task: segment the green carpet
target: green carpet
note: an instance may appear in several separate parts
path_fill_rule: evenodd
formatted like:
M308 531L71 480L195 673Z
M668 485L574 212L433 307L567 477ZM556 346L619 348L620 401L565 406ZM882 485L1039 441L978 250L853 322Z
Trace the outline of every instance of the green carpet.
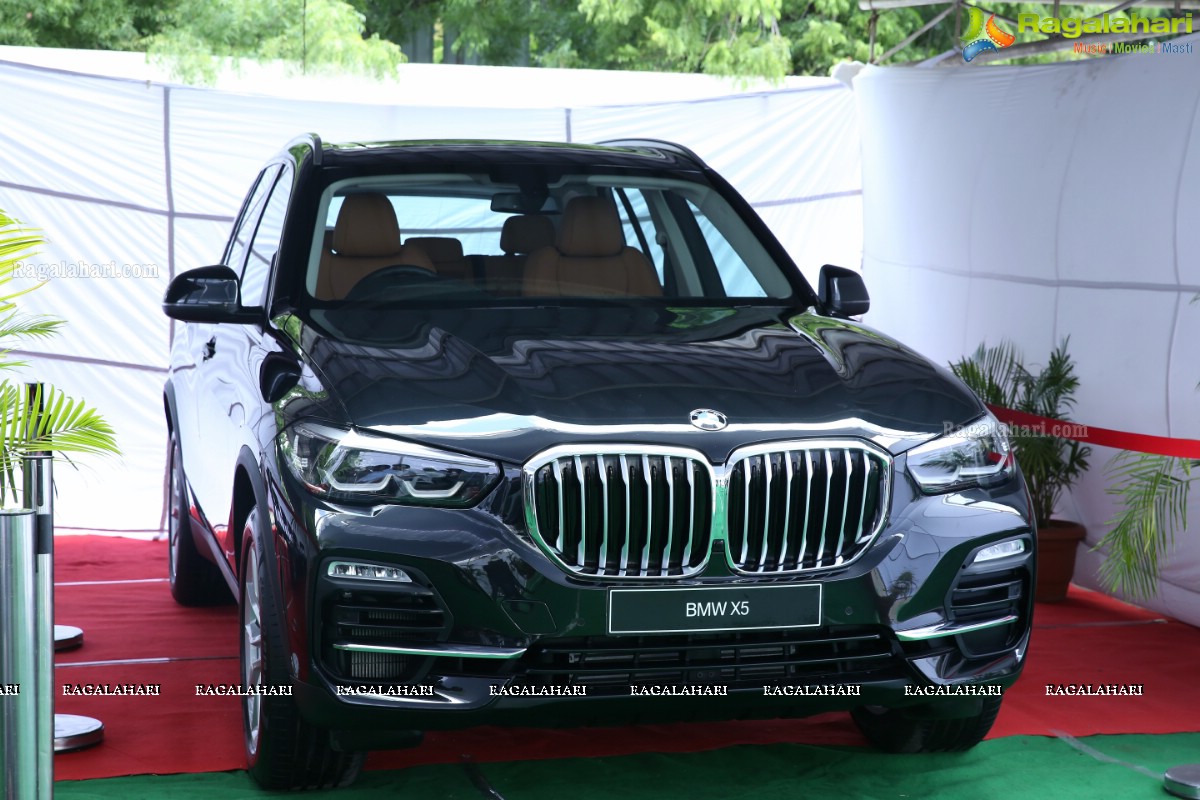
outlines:
M826 748L803 745L742 746L689 754L645 754L611 758L548 760L482 764L477 767L504 800L661 800L680 797L689 800L794 800L799 797L868 800L959 798L973 800L1164 799L1160 773L1175 765L1200 762L1200 733L1159 735L1098 736L1069 741L1036 737L1011 737L987 741L968 753L894 757L859 748ZM166 797L179 800L263 798L245 772L57 782L55 796L61 800L129 800ZM413 800L497 800L474 785L462 766L438 765L391 772L367 772L350 789L290 796L344 798L398 797Z

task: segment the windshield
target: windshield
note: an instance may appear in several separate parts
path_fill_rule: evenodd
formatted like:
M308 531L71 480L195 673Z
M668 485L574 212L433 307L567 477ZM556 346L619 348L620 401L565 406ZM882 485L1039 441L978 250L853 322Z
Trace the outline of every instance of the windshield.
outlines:
M387 306L495 306L562 304L596 301L664 302L676 305L787 304L805 290L793 266L779 264L747 224L717 190L702 182L655 175L607 174L557 174L550 180L500 179L488 174L365 175L336 181L323 192L305 280L308 302L315 311Z

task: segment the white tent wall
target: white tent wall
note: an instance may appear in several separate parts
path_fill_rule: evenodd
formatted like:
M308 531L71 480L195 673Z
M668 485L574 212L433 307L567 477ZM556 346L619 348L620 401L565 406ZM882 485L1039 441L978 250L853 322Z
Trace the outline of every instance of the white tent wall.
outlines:
M864 186L864 271L874 302L866 321L943 364L972 351L982 342L1015 341L1029 362L1042 365L1054 345L1067 334L1081 384L1073 419L1105 428L1200 439L1200 307L1191 304L1200 287L1200 85L1193 56L1133 55L1036 67L971 69L866 69L853 81L861 115ZM1161 589L1152 606L1195 624L1200 623L1200 536L1184 534L1163 571ZM1084 522L1095 545L1117 507L1105 491L1104 467L1115 451L1096 447L1090 471L1059 509L1059 516ZM1101 554L1081 549L1075 580L1096 588ZM1200 519L1200 502L1191 502L1190 520Z
M19 345L30 366L10 379L52 382L97 407L113 425L124 453L120 460L89 460L81 470L58 468L58 527L152 535L162 529L166 435L161 396L172 327L158 306L170 274L217 261L231 220L260 164L299 132L318 131L327 141L428 138L505 138L588 141L625 137L669 138L693 149L720 170L757 207L811 279L826 261L857 268L861 259L861 195L857 119L852 93L837 81L818 79L791 81L787 89L722 98L590 108L520 108L523 80L545 70L506 70L505 81L512 89L512 108L419 107L388 101L385 86L371 102L347 103L315 93L307 100L288 99L93 76L0 60L0 209L44 231L51 242L28 265L65 275L20 299L23 312L55 314L70 321L61 337ZM603 73L587 73L588 80L603 80Z

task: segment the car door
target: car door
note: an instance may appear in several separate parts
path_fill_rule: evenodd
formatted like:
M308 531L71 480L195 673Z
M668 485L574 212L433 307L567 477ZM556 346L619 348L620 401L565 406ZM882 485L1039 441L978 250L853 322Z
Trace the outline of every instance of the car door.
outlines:
M239 353L244 353L245 329L253 326L230 324L190 324L186 343L194 363L189 388L196 413L191 442L184 442L184 462L199 508L222 549L226 549L233 482L233 463L239 448L236 437L246 400L239 395L236 376L239 371ZM226 250L225 263L241 276L245 271L254 236L281 168L277 163L263 170L247 200Z

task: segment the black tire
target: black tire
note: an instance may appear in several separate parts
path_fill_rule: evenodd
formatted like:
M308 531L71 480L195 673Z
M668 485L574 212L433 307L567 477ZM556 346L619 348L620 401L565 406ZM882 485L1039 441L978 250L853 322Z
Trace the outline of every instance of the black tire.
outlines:
M875 747L888 753L913 753L958 752L969 750L980 742L992 727L1001 706L1002 697L983 697L981 711L976 715L958 718L923 717L912 711L874 707L864 707L852 710L851 715L858 728Z
M231 602L233 597L217 565L207 559L198 551L193 536L180 446L176 435L173 431L169 440L168 485L168 574L172 595L178 604L189 607L217 605Z
M348 786L357 778L366 754L335 751L331 746L328 732L304 721L291 695L248 695L242 698L242 714L248 771L262 788L276 790L338 788ZM258 535L258 511L252 509L245 524L239 575L240 594L239 617L241 624L240 650L241 682L243 686L291 686L287 666L283 622L270 580L266 550Z

